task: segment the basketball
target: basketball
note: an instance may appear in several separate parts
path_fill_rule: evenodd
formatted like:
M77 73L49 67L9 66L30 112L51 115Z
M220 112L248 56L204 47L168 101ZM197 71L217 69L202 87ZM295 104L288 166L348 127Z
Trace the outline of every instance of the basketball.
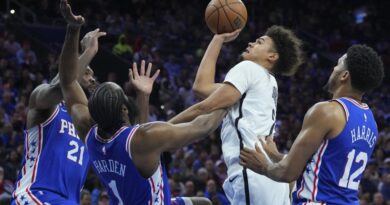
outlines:
M209 29L215 34L228 33L233 32L233 31L244 27L247 21L247 10L244 4L241 0L211 0L207 7L205 11L205 20Z

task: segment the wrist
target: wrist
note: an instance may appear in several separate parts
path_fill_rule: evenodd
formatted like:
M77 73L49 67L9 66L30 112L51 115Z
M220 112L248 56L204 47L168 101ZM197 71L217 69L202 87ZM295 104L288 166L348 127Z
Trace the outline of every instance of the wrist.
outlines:
M221 44L225 43L224 42L224 37L220 35L216 34L215 34L213 38L213 41L217 42Z
M92 54L96 54L97 53L97 49L95 48L82 46L84 47L83 52L87 52Z

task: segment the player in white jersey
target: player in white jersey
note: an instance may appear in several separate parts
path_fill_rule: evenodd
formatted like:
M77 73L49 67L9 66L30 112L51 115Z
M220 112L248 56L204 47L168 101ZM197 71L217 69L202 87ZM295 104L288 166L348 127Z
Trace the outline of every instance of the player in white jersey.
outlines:
M279 26L271 26L264 35L260 37L254 42L249 42L247 49L241 54L243 61L234 66L227 74L223 83L214 83L217 59L223 43L234 40L239 34L240 30L227 34L215 35L209 45L201 62L193 87L197 95L206 99L200 103L189 108L194 116L221 108L226 108L232 106L224 120L222 130L222 149L225 162L228 167L228 177L223 186L226 194L232 204L272 205L289 204L289 186L285 183L280 183L246 169L239 164L239 153L244 147L253 148L258 139L274 133L274 128L276 113L278 90L274 74L293 75L301 63L301 42L291 31ZM178 115L171 121L185 121L188 116Z

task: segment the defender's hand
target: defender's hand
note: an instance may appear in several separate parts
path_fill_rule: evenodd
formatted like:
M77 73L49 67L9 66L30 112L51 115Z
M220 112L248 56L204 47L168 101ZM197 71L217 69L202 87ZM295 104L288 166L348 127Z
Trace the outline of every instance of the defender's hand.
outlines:
M98 39L101 37L106 35L106 32L100 32L100 29L98 28L94 30L87 33L83 38L80 43L83 51L87 49L90 49L93 50L96 54L98 50Z
M73 14L71 7L68 2L67 0L61 0L60 5L60 10L62 15L67 23L72 26L82 26L84 23L84 18L80 15L77 16Z
M129 70L129 78L130 84L134 86L137 90L138 91L148 95L150 95L152 91L154 81L158 76L160 72L160 70L158 70L154 73L152 77L150 77L151 73L152 65L152 63L148 63L148 67L145 74L145 62L146 61L142 60L141 65L140 74L138 73L137 64L133 62L133 68Z
M260 149L257 144L255 146L256 150L245 148L240 152L240 163L241 165L250 169L257 173L264 175L266 174L266 171L268 166L270 162L269 162L264 154Z
M266 153L272 160L272 161L276 163L283 159L284 155L279 152L277 148L276 144L274 141L272 136L267 136L265 141L261 139L259 140L263 148Z

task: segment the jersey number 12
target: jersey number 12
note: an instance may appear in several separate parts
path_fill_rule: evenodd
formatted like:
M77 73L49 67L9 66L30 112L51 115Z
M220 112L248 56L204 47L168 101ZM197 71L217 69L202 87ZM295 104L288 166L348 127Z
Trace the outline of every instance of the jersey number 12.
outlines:
M355 149L354 149L349 152L347 157L348 159L347 163L345 167L344 172L342 177L339 181L339 186L341 187L348 188L354 190L358 190L358 185L359 187L360 180L356 181L354 180L357 178L362 174L365 168L367 163L368 157L367 153L363 152L359 152L355 160ZM363 162L361 166L354 172L350 175L351 170L353 163L354 160L357 163Z

